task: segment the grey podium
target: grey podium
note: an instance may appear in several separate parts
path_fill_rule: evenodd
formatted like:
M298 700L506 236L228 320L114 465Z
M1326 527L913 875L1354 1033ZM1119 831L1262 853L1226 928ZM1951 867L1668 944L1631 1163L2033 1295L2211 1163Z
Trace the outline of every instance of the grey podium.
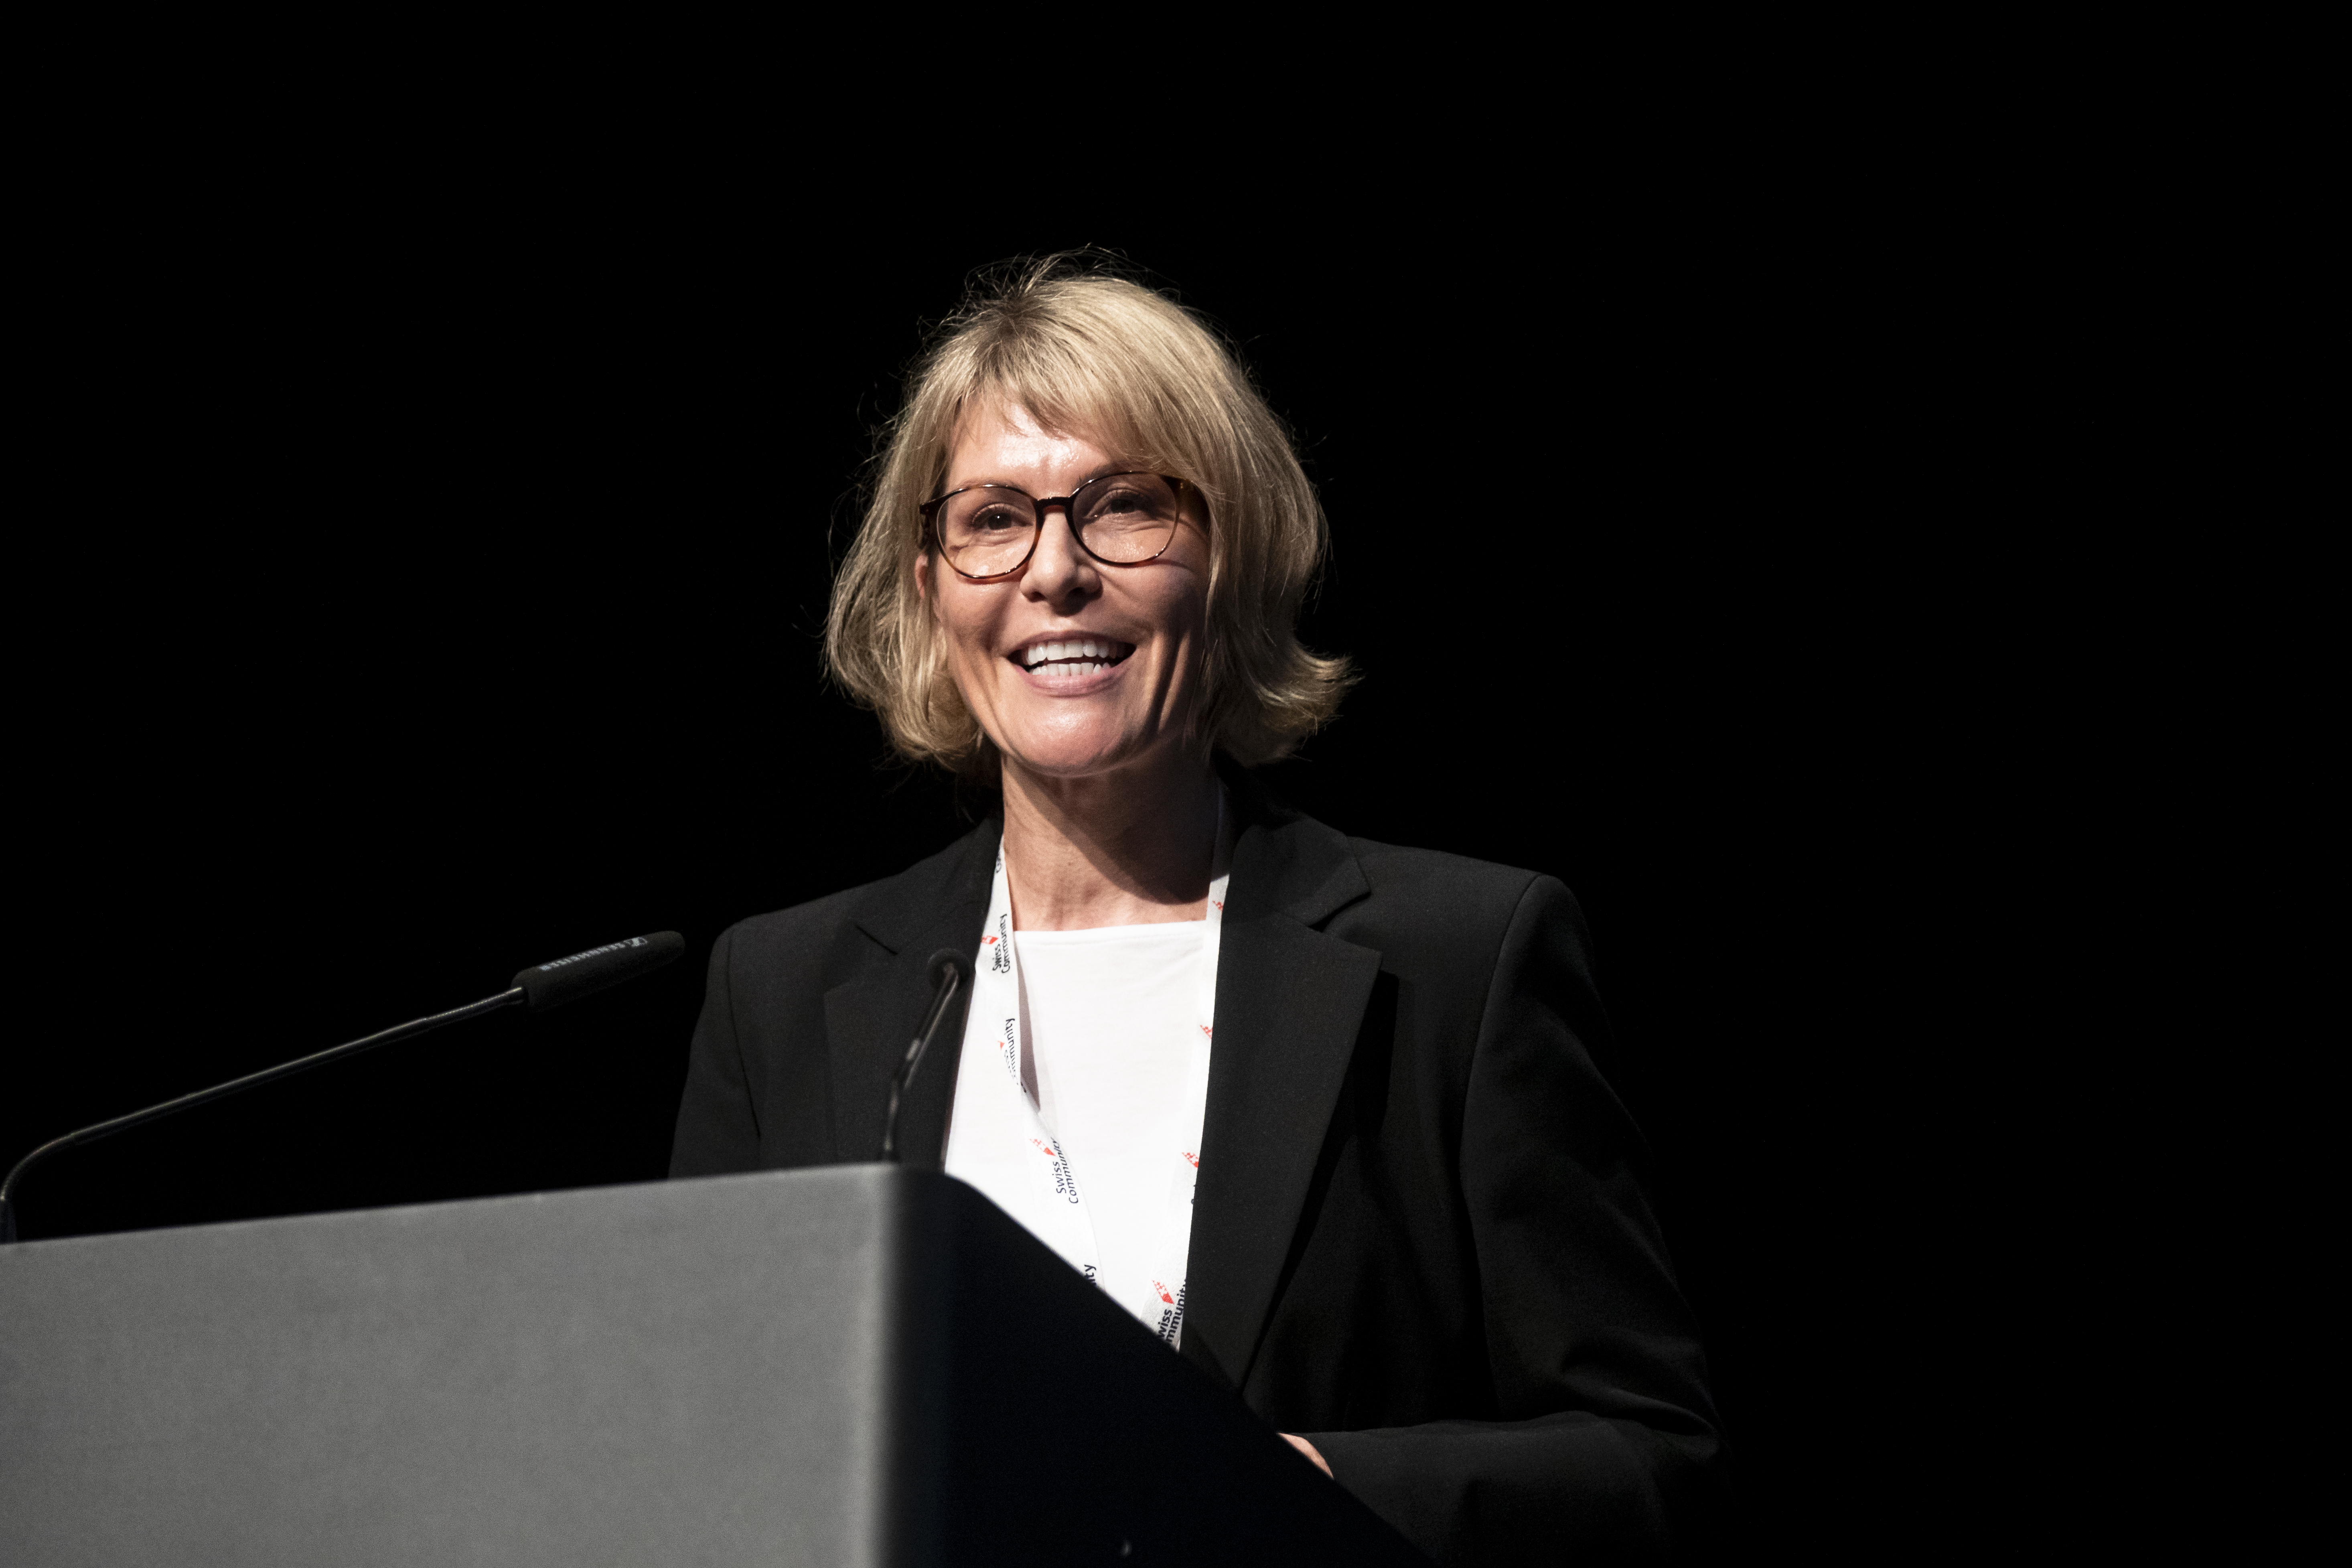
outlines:
M978 1194L950 1177L877 1165L759 1174L0 1247L0 1561L22 1568L70 1564L879 1564L972 1563L1425 1563L1425 1559Z

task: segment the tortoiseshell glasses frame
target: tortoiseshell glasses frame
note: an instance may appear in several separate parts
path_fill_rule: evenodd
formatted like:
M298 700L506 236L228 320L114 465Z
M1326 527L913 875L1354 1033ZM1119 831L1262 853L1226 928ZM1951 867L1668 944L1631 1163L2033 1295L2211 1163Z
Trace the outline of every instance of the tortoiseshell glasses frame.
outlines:
M1048 510L1062 508L1081 549L1095 560L1109 565L1141 565L1164 552L1181 521L1182 499L1196 488L1177 476L1136 471L1102 475L1079 486L1068 496L1036 498L1014 486L993 484L962 487L919 504L929 542L961 578L976 584L1002 582L1019 574L1034 554ZM1016 527L1025 521L1029 541L1016 561L1002 564L1013 527L1000 527L993 550L977 536L981 521L992 517ZM1113 487L1121 479L1158 481L1149 486L1129 486L1128 492L1153 510L1088 514L1087 506L1109 504L1122 494ZM993 570L966 571L960 561L974 559L976 550ZM1155 495L1158 483L1168 487L1164 495Z

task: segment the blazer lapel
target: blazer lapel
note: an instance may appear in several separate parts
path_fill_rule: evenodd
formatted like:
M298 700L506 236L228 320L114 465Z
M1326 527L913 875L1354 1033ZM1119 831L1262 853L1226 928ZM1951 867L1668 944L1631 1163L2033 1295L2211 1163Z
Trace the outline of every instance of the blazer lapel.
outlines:
M1302 817L1285 824L1247 827L1236 846L1221 942L1213 1046L1191 1243L1182 1352L1236 1388L1244 1383L1267 1319L1379 969L1381 955L1314 928L1370 889L1343 837Z
M978 946L1002 826L992 819L942 856L880 886L851 913L851 921L868 952L860 974L824 994L835 1157L846 1163L879 1160L889 1089L932 994L925 973L931 953L944 946L970 953ZM966 993L942 1024L902 1105L898 1136L902 1163L912 1169L939 1170L960 1058Z

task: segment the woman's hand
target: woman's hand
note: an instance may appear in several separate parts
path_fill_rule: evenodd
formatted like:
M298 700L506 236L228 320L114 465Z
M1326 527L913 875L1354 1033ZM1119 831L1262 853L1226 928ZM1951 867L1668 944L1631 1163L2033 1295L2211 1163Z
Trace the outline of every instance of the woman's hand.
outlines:
M1332 1474L1329 1465L1310 1443L1297 1436L1283 1433L1281 1436L1319 1468L1328 1478Z

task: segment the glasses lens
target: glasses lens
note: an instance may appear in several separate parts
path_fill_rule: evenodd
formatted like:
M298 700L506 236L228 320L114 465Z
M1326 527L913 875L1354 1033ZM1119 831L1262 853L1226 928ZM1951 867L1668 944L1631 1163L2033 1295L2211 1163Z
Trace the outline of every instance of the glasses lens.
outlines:
M943 549L954 569L969 576L987 576L1015 570L1030 552L1035 535L1034 510L1030 499L1015 491L985 488L965 490L948 499L939 510L939 528Z
M1086 547L1099 558L1115 563L1133 563L1152 559L1166 548L1180 515L1176 495L1168 481L1152 474L1119 474L1095 480L1081 488L1074 499L1074 519Z

